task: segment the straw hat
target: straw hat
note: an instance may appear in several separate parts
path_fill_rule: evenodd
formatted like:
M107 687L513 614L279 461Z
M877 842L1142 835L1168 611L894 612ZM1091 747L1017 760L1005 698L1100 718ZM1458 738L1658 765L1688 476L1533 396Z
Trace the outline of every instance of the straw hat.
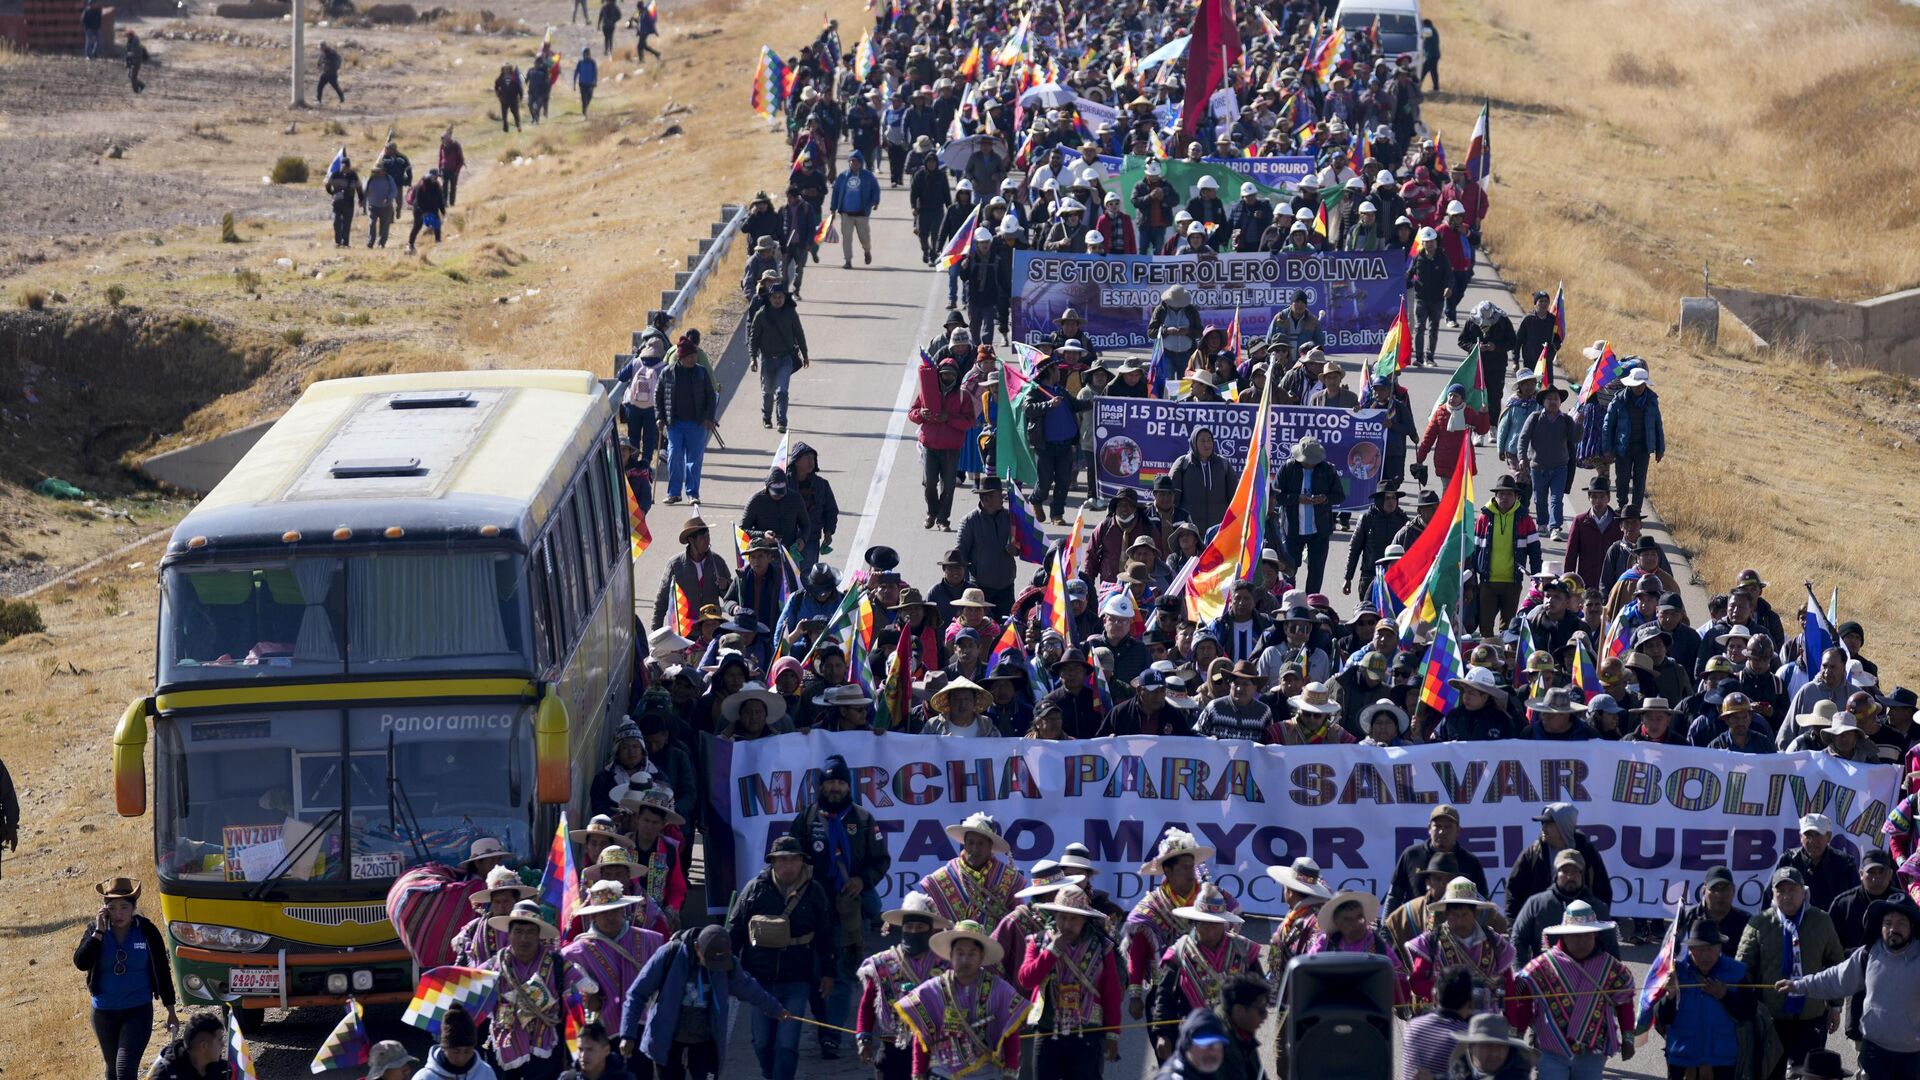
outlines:
M485 887L472 894L469 901L476 910L490 906L494 896L502 892L512 893L516 901L537 896L537 890L521 882L516 872L505 866L495 866L486 876Z
M1076 842L1069 844L1058 861L1059 866L1066 872L1090 878L1099 873L1099 868L1093 864L1088 850L1084 844Z
M1369 924L1373 923L1377 917L1380 906L1379 900L1370 893L1349 890L1336 893L1322 905L1321 910L1324 917L1330 920L1340 907L1349 902L1358 903L1362 908L1364 920Z
M1454 905L1469 906L1493 909L1496 905L1480 896L1477 887L1471 879L1463 876L1455 878L1448 883L1444 893L1438 904L1442 906Z
M1295 859L1290 866L1282 867L1270 866L1266 868L1267 875L1286 889L1324 902L1332 895L1331 890L1321 883L1322 870L1313 858L1303 856Z
M1591 904L1584 900L1576 900L1565 908L1561 923L1544 928L1542 933L1547 936L1560 936L1591 933L1599 933L1615 929L1616 923L1601 919Z
M966 588L959 599L950 602L950 606L981 609L992 609L992 604L985 599L983 590L979 588Z
M585 868L581 874L582 880L590 884L600 880L605 876L608 869L614 867L624 867L631 872L637 870L639 865L631 852L626 848L618 846L610 846L602 851L598 862Z
M626 897L624 884L617 881L597 881L586 890L587 905L575 909L574 916L587 917L606 911L620 910L645 903L642 897Z
M888 910L882 913L881 918L884 923L896 926L903 926L906 919L911 918L924 919L933 925L936 930L943 930L951 927L951 922L935 910L929 897L924 893L916 891L905 895L899 908Z
M944 714L947 710L949 695L956 690L986 693L986 689L963 676L951 680L938 692L931 696L930 705L936 712Z
M667 826L681 826L686 823L684 817L675 811L673 805L674 792L663 785L655 785L644 789L630 790L620 801L622 808L636 814L645 810L651 810L662 814Z
M1200 843L1193 834L1177 829L1169 829L1159 842L1154 857L1141 866L1139 872L1143 875L1159 875L1163 873L1162 867L1166 861L1182 856L1192 856L1197 864L1211 859L1215 853L1215 848Z
M592 816L586 829L569 830L569 838L572 842L584 844L589 837L596 836L606 837L615 845L629 849L635 848L635 842L617 829L616 824L610 815L601 814Z
M1339 706L1333 702L1331 690L1324 682L1309 682L1303 688L1301 694L1287 699L1289 704L1298 712L1302 712L1325 716L1338 714L1341 710Z
M1107 921L1107 916L1093 907L1090 897L1079 885L1065 885L1057 893L1053 901L1034 905L1040 909L1061 914L1074 914L1103 922Z
M1004 948L992 938L990 932L978 922L971 920L964 920L951 928L935 933L931 940L931 948L940 957L951 962L952 945L958 940L970 940L981 946L985 953L984 965L989 968L1000 963L1006 954Z
M508 931L513 923L518 922L529 923L539 928L541 940L546 941L556 940L559 936L558 930L543 919L541 906L537 901L527 899L516 902L510 914L490 917L486 922L489 929L503 932Z
M983 812L975 812L958 824L946 826L945 832L955 844L963 844L966 833L975 833L989 837L995 854L1010 854L1010 846L1002 834L1000 826L994 818Z
M1188 921L1219 924L1231 927L1243 924L1244 919L1229 908L1227 899L1218 886L1211 882L1201 884L1193 905L1173 909L1172 914Z
M831 687L823 693L812 698L814 704L821 707L864 706L872 704L872 699L865 694L857 684L849 683Z
M737 723L740 706L748 700L760 700L766 707L766 724L771 725L785 717L787 706L783 696L766 688L762 683L748 682L738 691L724 699L721 704L722 715L728 724Z
M1822 700L1814 704L1811 712L1796 715L1793 720L1801 727L1825 729L1832 727L1840 710L1836 702L1829 700Z

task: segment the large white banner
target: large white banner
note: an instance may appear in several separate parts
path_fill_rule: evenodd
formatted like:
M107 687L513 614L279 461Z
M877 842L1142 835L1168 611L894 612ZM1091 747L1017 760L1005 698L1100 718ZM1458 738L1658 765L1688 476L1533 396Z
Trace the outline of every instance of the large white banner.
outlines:
M1022 868L1081 841L1104 870L1096 882L1125 906L1150 885L1137 872L1166 828L1186 829L1217 849L1212 875L1251 912L1279 913L1284 907L1265 869L1310 854L1338 889L1359 889L1384 897L1400 850L1423 838L1431 807L1448 802L1463 815L1462 844L1483 862L1496 901L1504 901L1504 873L1540 832L1534 819L1546 802L1572 802L1610 872L1614 914L1661 918L1715 864L1731 867L1742 907L1764 907L1767 877L1781 853L1797 845L1800 815L1824 812L1840 826L1834 843L1850 853L1876 845L1901 771L1893 765L1854 765L1824 754L1742 755L1719 751L1597 741L1452 743L1408 748L1271 747L1201 738L1130 737L1065 742L812 732L732 744L715 742L715 808L732 820L735 880L746 881L764 866L763 852L810 800L828 755L840 754L852 769L856 800L871 811L889 837L894 869L879 894L892 900L957 852L943 829L978 809L997 818Z

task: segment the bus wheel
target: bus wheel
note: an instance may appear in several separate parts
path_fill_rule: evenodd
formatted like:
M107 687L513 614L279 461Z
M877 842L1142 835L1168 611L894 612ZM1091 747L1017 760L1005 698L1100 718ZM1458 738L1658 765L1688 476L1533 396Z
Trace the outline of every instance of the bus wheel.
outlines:
M233 1013L242 1032L250 1035L258 1033L264 1024L265 1008L246 1008L234 1007Z

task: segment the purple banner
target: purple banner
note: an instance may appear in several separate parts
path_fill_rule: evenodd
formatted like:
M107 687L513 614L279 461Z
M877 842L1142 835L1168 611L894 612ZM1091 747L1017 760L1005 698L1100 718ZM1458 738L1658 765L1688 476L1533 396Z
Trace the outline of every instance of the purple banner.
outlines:
M1254 405L1101 397L1094 399L1096 480L1104 496L1123 488L1137 489L1146 503L1154 480L1169 473L1175 460L1188 452L1191 433L1202 426L1213 432L1216 453L1236 477L1242 468L1256 415ZM1384 413L1380 410L1350 410L1338 408L1274 405L1270 467L1275 477L1296 443L1310 434L1318 439L1347 486L1346 500L1336 509L1344 511L1365 510L1381 477L1385 444Z
M1176 283L1186 286L1207 327L1227 327L1238 309L1243 339L1264 335L1275 313L1288 305L1295 290L1307 293L1309 309L1320 315L1328 353L1376 354L1404 296L1405 253L1396 250L1299 255L1263 253L1163 256L1109 256L1021 251L1015 253L1012 316L1014 340L1033 343L1054 332L1060 312L1073 307L1087 320L1086 335L1097 349L1108 350L1149 350L1147 326L1165 288Z

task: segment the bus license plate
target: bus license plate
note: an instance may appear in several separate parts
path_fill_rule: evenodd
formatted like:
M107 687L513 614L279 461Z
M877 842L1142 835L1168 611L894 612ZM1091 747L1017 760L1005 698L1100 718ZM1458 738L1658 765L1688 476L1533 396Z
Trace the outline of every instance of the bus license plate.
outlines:
M230 972L229 991L238 994L278 994L280 990L280 972L276 969L260 969L236 968Z

